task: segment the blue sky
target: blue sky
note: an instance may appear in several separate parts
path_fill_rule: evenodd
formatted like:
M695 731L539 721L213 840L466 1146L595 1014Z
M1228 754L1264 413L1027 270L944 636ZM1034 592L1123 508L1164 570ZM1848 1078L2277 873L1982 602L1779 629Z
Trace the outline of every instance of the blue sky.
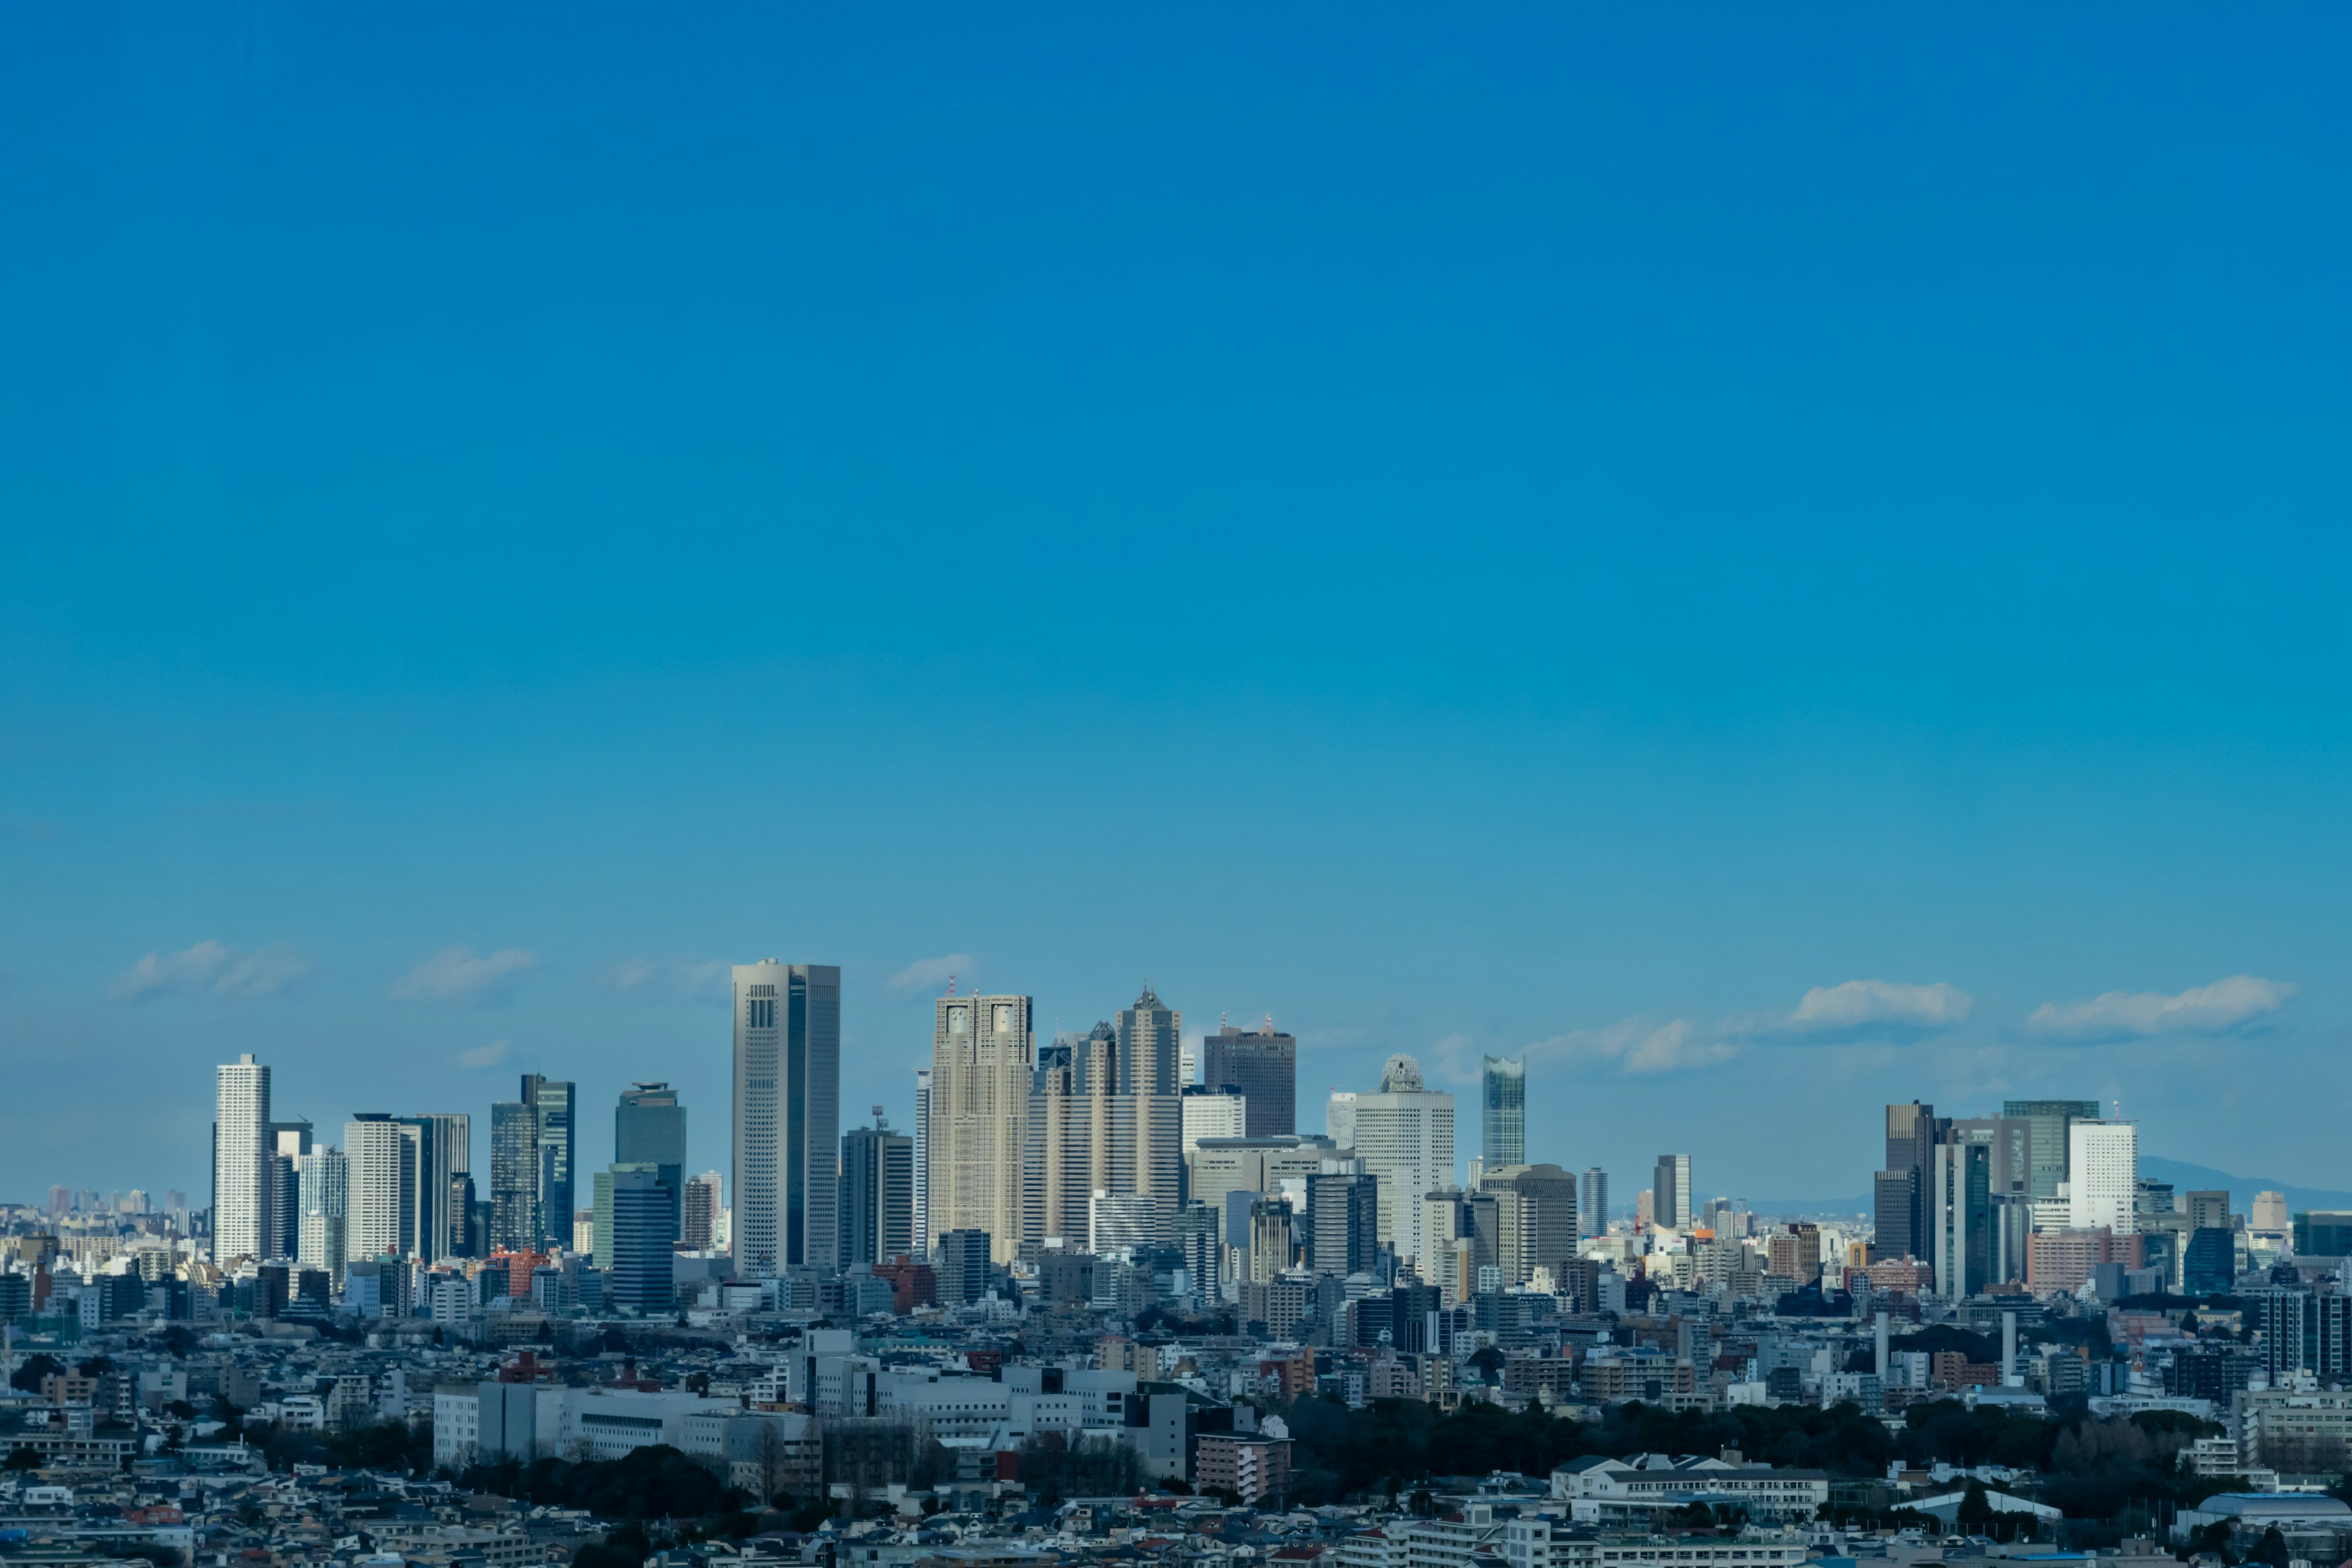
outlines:
M614 1094L633 1077L683 1086L698 1163L725 1166L726 1019L709 966L771 954L845 968L847 1115L878 1100L907 1121L939 971L1035 996L1047 1024L1084 1028L1151 983L1198 1027L1268 1012L1301 1036L1303 1102L1407 1049L1442 1074L1528 1047L1533 1153L1639 1184L1660 1150L1695 1149L1706 1193L1822 1197L1866 1192L1884 1100L1976 1110L2011 1092L2120 1099L2152 1153L2349 1187L2337 1134L2352 1088L2346 675L2347 17L2322 6L1947 14L1187 9L355 7L23 8L0 16L0 1198L68 1184L205 1190L211 1064L249 1048L274 1064L284 1113L470 1110L479 1120L524 1069L577 1079L601 1161Z

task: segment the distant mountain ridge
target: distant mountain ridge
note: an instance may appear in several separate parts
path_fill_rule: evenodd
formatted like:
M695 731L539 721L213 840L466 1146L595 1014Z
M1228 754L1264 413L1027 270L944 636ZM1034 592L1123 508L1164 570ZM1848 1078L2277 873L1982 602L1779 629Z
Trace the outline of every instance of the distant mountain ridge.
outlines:
M2141 1177L2169 1182L2174 1185L2177 1200L2190 1190L2227 1190L2231 1194L2231 1212L2249 1215L2253 1194L2260 1191L2279 1191L2284 1194L2290 1213L2308 1209L2352 1209L2352 1191L2300 1186L2277 1178L2239 1176L2208 1166L2153 1156L2142 1156L2137 1163Z

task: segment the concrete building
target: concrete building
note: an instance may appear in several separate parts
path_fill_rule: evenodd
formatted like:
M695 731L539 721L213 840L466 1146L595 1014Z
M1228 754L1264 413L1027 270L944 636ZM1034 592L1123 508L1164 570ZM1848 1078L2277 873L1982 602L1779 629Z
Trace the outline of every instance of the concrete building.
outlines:
M914 1252L913 1194L914 1142L908 1135L888 1130L882 1108L876 1106L874 1127L854 1129L843 1136L840 1164L840 1267L881 1263Z
M664 1081L635 1082L619 1096L614 1113L614 1164L652 1164L679 1209L673 1216L673 1230L683 1235L688 1129L688 1115L674 1089Z
M1588 1167L1579 1177L1578 1210L1580 1239L1588 1239L1606 1235L1608 1227L1609 1196L1609 1177L1605 1171L1598 1167Z
M1252 1031L1224 1026L1202 1038L1203 1086L1215 1092L1229 1087L1244 1100L1247 1114L1244 1125L1235 1136L1263 1137L1296 1133L1296 1041L1292 1036L1276 1030L1269 1016L1260 1027Z
M2029 1126L2029 1192L2037 1200L2055 1199L2069 1182L2071 1153L2071 1125L2077 1121L2097 1121L2101 1108L2096 1100L2005 1100L2001 1117L2025 1121Z
M1327 1131L1342 1152L1351 1151L1379 1182L1379 1240L1426 1275L1433 1275L1439 1263L1423 1233L1423 1194L1453 1185L1455 1176L1454 1096L1427 1089L1415 1059L1401 1053L1386 1059L1379 1090L1370 1093L1334 1092L1327 1109Z
M751 1279L780 1278L791 1267L833 1266L837 1258L839 1125L840 970L833 965L789 964L771 959L733 967L733 1099L730 1244L737 1272Z
M413 1250L416 1145L387 1113L360 1113L344 1129L348 1183L345 1261L407 1257Z
M1538 1268L1549 1269L1558 1280L1566 1264L1579 1256L1576 1180L1556 1164L1516 1164L1482 1173L1479 1194L1494 1199L1496 1234L1493 1257L1507 1284L1527 1284Z
M599 1264L609 1268L608 1291L614 1305L647 1314L667 1312L674 1307L675 1218L677 1211L677 1196L661 1176L661 1166L649 1163L614 1165L608 1172L611 1212L611 1260L608 1266L600 1256Z
M1032 998L1012 994L950 996L937 999L927 1142L926 1251L951 1230L985 1232L999 1263L1012 1262L1024 1238L1024 1167L1034 1053Z
M2077 1229L2105 1227L2119 1237L2132 1235L2137 1228L2137 1125L2131 1121L2074 1120L2068 1125L2068 1197L2070 1227Z
M520 1099L534 1107L536 1197L534 1215L537 1247L570 1245L576 1194L578 1117L576 1087L572 1082L551 1079L535 1073L521 1076Z
M1065 1051L1061 1041L1034 1070L1024 1124L1024 1142L1017 1177L1023 1193L1015 1249L1035 1250L1055 1244L1076 1246L1093 1232L1093 1206L1097 1196L1118 1199L1122 1227L1129 1215L1149 1214L1152 1241L1170 1241L1183 1187L1185 1097L1129 1083L1123 1043L1104 1025ZM1164 1026L1147 1022L1138 1030L1154 1037ZM1143 1081L1149 1083L1156 1071L1147 1052Z
M716 1226L722 1201L723 1177L715 1169L688 1179L682 1203L681 1240L688 1251L708 1251L716 1246Z
M541 1158L536 1105L525 1100L494 1102L491 1114L490 1231L488 1242L492 1251L521 1251L534 1248L541 1236Z
M213 1254L218 1263L241 1257L262 1258L266 1252L271 1211L270 1155L267 1130L271 1119L271 1069L248 1053L216 1068L216 1101L214 1142Z
M1326 1159L1319 1171L1306 1177L1307 1213L1303 1234L1304 1266L1312 1271L1346 1277L1372 1270L1378 1257L1378 1198L1376 1179L1366 1172L1361 1159Z
M1689 1154L1660 1154L1654 1172L1652 1213L1654 1226L1682 1233L1691 1228L1693 1217L1692 1162Z
M302 1213L297 1254L299 1266L326 1270L338 1286L347 1259L349 1172L344 1153L331 1145L315 1145L298 1161L298 1184Z
M913 1175L913 1232L919 1250L927 1252L932 1233L929 1226L929 1154L931 1087L931 1070L928 1068L916 1070L916 1105L914 1129Z
M1181 1096L1181 1149L1188 1171L1198 1144L1204 1138L1228 1139L1246 1136L1246 1103L1244 1096L1202 1088L1186 1089Z

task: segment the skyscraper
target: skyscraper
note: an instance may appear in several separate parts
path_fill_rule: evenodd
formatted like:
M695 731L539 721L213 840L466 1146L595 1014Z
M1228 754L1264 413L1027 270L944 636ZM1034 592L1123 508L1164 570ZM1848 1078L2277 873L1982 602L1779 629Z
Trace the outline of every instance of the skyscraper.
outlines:
M705 1251L714 1247L719 1213L721 1206L722 1177L715 1169L688 1179L682 1202L683 1224L680 1238L688 1251Z
M2033 1100L2005 1101L2001 1114L2004 1118L2022 1120L2030 1123L2029 1176L2032 1199L2056 1199L2061 1184L2069 1182L2069 1125L2075 1121L2098 1121L2102 1111L2096 1100Z
M540 1188L541 1157L537 1106L529 1099L492 1105L491 1222L489 1246L493 1252L513 1252L533 1248L540 1238Z
M270 1120L271 1070L248 1053L217 1068L214 1157L213 1255L218 1263L240 1257L262 1258L266 1250L270 1213L269 1152L266 1130Z
M1213 1092L1230 1085L1245 1100L1245 1136L1258 1137L1296 1132L1296 1040L1290 1034L1276 1031L1269 1016L1258 1029L1247 1030L1224 1026L1202 1038L1203 1085Z
M2069 1120L2068 1196L2070 1226L2078 1229L2106 1227L2118 1238L2133 1234L2138 1229L2136 1209L2137 1160L2137 1124L2126 1121Z
M854 1129L843 1136L841 1149L839 1245L842 1268L887 1261L913 1252L912 1195L913 1141L906 1134L888 1130L882 1107L877 1106L873 1127Z
M1940 1125L1932 1106L1916 1101L1885 1107L1885 1163L1874 1179L1874 1248L1877 1257L1892 1259L1909 1258L1932 1264L1935 1249L1930 1238L1929 1215L1934 1202L1932 1155Z
M348 1173L346 1259L350 1260L408 1257L414 1247L415 1142L388 1113L358 1113L344 1128Z
M428 1263L462 1252L466 1215L452 1210L455 1178L470 1173L470 1116L466 1113L431 1113L398 1119L411 1142L415 1171L413 1194L415 1208L408 1226L416 1257Z
M1589 1167L1580 1174L1578 1214L1580 1239L1589 1239L1606 1235L1608 1226L1609 1179L1606 1172L1598 1167Z
M1136 1094L1171 1095L1180 1091L1181 1013L1168 1008L1147 983L1134 1005L1118 1014L1118 1091Z
M1106 1023L1082 1037L1062 1037L1039 1055L1025 1115L1018 1243L1037 1248L1057 1240L1075 1247L1097 1233L1097 1210L1117 1215L1118 1235L1139 1232L1154 1242L1171 1242L1183 1179L1184 1096L1150 1089L1152 1051L1143 1049L1144 1083L1130 1083L1123 1037Z
M1322 1170L1306 1177L1306 1220L1303 1237L1306 1266L1318 1272L1342 1276L1368 1272L1374 1268L1378 1247L1378 1180L1365 1172L1361 1159L1325 1160Z
M609 1264L601 1254L598 1260L611 1269L609 1290L614 1303L645 1312L662 1312L673 1308L676 1194L662 1183L657 1169L649 1163L615 1164L597 1178L600 1185L609 1181L611 1253Z
M311 1151L298 1160L297 1178L301 1215L297 1258L301 1267L323 1269L340 1282L347 1258L348 1167L342 1152L331 1145L314 1145Z
M534 1106L537 1115L535 1245L570 1246L572 1239L575 1195L577 1111L575 1084L529 1073L521 1078L520 1100Z
M927 1252L931 1234L929 1225L929 1180L930 1133L931 1069L926 1067L916 1070L916 1102L913 1158L913 1235L918 1248Z
M270 1153L270 1216L267 1236L267 1258L272 1260L293 1259L299 1252L301 1209L298 1163L311 1149L311 1124L306 1121L269 1122L265 1130Z
M986 1232L993 1262L1009 1264L1017 1254L1023 1234L1024 1166L1034 1058L1032 999L1021 994L945 996L936 1000L928 1138L926 1228L920 1246L929 1254L950 1231Z
M1452 1186L1454 1181L1454 1105L1452 1094L1427 1089L1415 1058L1401 1054L1388 1058L1376 1093L1335 1092L1327 1110L1327 1126L1334 1142L1363 1161L1367 1171L1378 1178L1379 1240L1392 1248L1400 1260L1411 1260L1425 1278L1436 1278L1438 1261L1425 1244L1424 1199L1428 1194Z
M773 959L734 967L733 1190L731 1249L738 1271L749 1278L774 1278L793 1265L831 1264L837 1256L837 1163L839 1150L840 970L833 965L791 964Z
M1657 1226L1682 1232L1691 1228L1692 1215L1691 1156L1685 1154L1663 1154L1658 1157L1654 1176L1653 1220Z
M1554 1163L1516 1164L1483 1173L1479 1191L1495 1198L1497 1232L1494 1249L1506 1284L1527 1284L1538 1268L1550 1270L1556 1282L1565 1278L1565 1266L1578 1256L1577 1180Z
M614 1163L646 1163L655 1165L678 1209L673 1215L673 1231L682 1235L688 1114L667 1082L637 1082L620 1095L615 1112Z
M1515 1059L1489 1056L1483 1058L1482 1089L1483 1095L1482 1154L1486 1170L1492 1171L1525 1163L1526 1152L1524 1112L1525 1057Z

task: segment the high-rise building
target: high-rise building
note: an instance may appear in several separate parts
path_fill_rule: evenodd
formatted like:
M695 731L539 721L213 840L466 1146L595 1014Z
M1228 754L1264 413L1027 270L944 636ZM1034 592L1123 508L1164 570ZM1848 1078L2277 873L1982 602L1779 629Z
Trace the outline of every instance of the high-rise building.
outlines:
M1193 1293L1213 1301L1219 1297L1223 1249L1222 1242L1220 1209L1204 1203L1191 1202L1179 1214L1176 1224L1176 1245L1181 1253Z
M1306 1267L1315 1271L1344 1277L1373 1270L1378 1252L1378 1197L1376 1178L1366 1173L1361 1159L1327 1159L1320 1171L1306 1177L1307 1213L1303 1237Z
M301 1267L325 1270L339 1282L347 1257L348 1166L342 1152L331 1145L315 1145L297 1161L297 1188L302 1211L296 1257Z
M1099 1024L1088 1036L1055 1040L1033 1072L1024 1127L1020 1231L1013 1239L1017 1247L1034 1251L1059 1242L1075 1247L1096 1233L1097 1211L1115 1215L1114 1233L1124 1236L1140 1229L1149 1241L1171 1242L1183 1184L1183 1095L1139 1088L1127 1082L1121 1037Z
M1524 1110L1525 1056L1516 1059L1489 1056L1483 1058L1482 1089L1483 1113L1482 1149L1484 1170L1492 1171L1525 1163L1526 1149Z
M1181 1095L1181 1143L1183 1155L1188 1166L1197 1145L1202 1138L1232 1138L1246 1136L1246 1102L1243 1096L1202 1087L1188 1089Z
M1554 1163L1514 1165L1483 1173L1479 1191L1496 1200L1494 1257L1506 1285L1527 1284L1538 1268L1549 1270L1556 1280L1563 1277L1566 1265L1579 1256L1577 1180Z
M2187 1229L2214 1228L2227 1230L2231 1228L2230 1194L2225 1190L2191 1190L2181 1208L2188 1217ZM2248 1228L2255 1230L2270 1229L2283 1231L2287 1228L2282 1194L2257 1193L2255 1200L2256 1215L2250 1220ZM2264 1197L2282 1198L2272 1216L2280 1222L2271 1226L2255 1222L2263 1217Z
M1379 1180L1379 1240L1431 1278L1438 1263L1425 1245L1423 1195L1454 1184L1454 1098L1449 1093L1427 1089L1415 1058L1400 1053L1386 1059L1379 1090L1369 1093L1335 1092L1327 1108L1327 1128L1335 1144L1364 1161L1366 1170Z
M950 1231L985 1232L1000 1264L1013 1260L1024 1235L1024 1161L1035 1056L1032 999L1019 994L943 996L936 1001L928 1137L926 1235L920 1244L927 1253Z
M840 971L836 965L786 964L772 959L735 968L732 1252L737 1270L747 1278L779 1278L791 1266L831 1265L837 1256L837 1164L839 1151Z
M299 1161L311 1147L312 1126L308 1121L270 1121L265 1131L270 1155L270 1218L267 1235L267 1257L272 1260L292 1260L299 1251L301 1204L299 1184Z
M662 1182L658 1167L649 1163L617 1164L599 1175L599 1185L609 1180L611 1251L609 1264L601 1251L597 1262L610 1268L607 1290L614 1304L646 1313L667 1311L674 1306L674 1219L678 1208L675 1193Z
M992 1261L998 1249L988 1233L969 1227L956 1227L941 1233L937 1246L938 1266L936 1274L939 1300L942 1305L963 1304L978 1301L985 1295L992 1273Z
M1224 1026L1202 1038L1203 1086L1214 1091L1229 1087L1244 1100L1246 1120L1243 1136L1260 1137L1297 1132L1297 1047L1294 1036L1276 1030L1269 1016L1258 1029L1247 1030Z
M248 1053L216 1068L216 1109L214 1144L213 1257L221 1263L242 1256L260 1259L268 1249L268 1232L271 1216L269 1150L267 1131L270 1119L270 1070Z
M919 1250L928 1252L931 1233L929 1225L929 1163L930 1135L931 1070L928 1068L916 1070L916 1110L914 1125L913 1177L913 1232Z
M1691 1229L1693 1197L1691 1183L1691 1156L1687 1154L1662 1154L1657 1161L1654 1175L1653 1218L1657 1226L1680 1232Z
M1117 1029L1118 1091L1135 1094L1171 1095L1180 1091L1181 1012L1168 1008L1148 984L1134 1004L1118 1015Z
M1932 1192L1932 1154L1940 1124L1931 1106L1916 1101L1885 1107L1885 1163L1874 1180L1875 1255L1891 1260L1909 1258L1930 1262L1933 1249L1929 1240L1927 1214Z
M679 1103L676 1091L665 1082L636 1082L620 1095L614 1115L614 1163L648 1163L657 1167L661 1180L677 1203L683 1204L687 1147L687 1111ZM673 1215L673 1231L683 1234L683 1212Z
M1248 1283L1264 1285L1272 1282L1291 1268L1294 1245L1294 1211L1291 1203L1280 1197L1262 1197L1252 1201L1249 1210L1249 1237Z
M873 1127L854 1129L842 1138L840 1163L839 1264L843 1268L884 1262L913 1253L912 1194L913 1142L907 1134L888 1130L882 1107L876 1106Z
M387 1113L357 1113L345 1128L348 1191L347 1195L346 1260L407 1257L414 1248L413 1223L415 1183L415 1144L404 1129Z
M1587 1168L1580 1175L1578 1210L1580 1239L1591 1239L1608 1234L1609 1178L1606 1172L1598 1166Z
M531 1100L493 1103L490 1188L491 1221L489 1246L493 1252L517 1252L533 1249L540 1239L541 1155L537 1106Z
M2137 1126L2129 1121L2100 1121L2080 1118L2069 1120L2068 1195L2070 1226L2076 1229L2108 1228L2116 1238L2134 1234L2138 1227L2135 1203L2137 1177Z
M2097 1121L2101 1113L2097 1100L2034 1100L2005 1101L2001 1117L2029 1123L2029 1180L2031 1197L2037 1199L2058 1198L2061 1186L2069 1183L2070 1123L2077 1120Z
M415 1256L429 1264L462 1251L467 1215L451 1208L456 1178L470 1172L470 1116L466 1113L430 1113L398 1119L411 1142L415 1174L413 1188L415 1209L408 1226Z
M714 1170L688 1179L682 1204L683 1222L681 1239L688 1250L698 1252L712 1249L715 1244L717 1222L721 1205L722 1179L720 1173Z
M578 1124L575 1084L534 1074L522 1075L520 1099L535 1107L537 1113L537 1202L534 1217L536 1245L567 1246L571 1240L572 1218L575 1207L576 1138Z

